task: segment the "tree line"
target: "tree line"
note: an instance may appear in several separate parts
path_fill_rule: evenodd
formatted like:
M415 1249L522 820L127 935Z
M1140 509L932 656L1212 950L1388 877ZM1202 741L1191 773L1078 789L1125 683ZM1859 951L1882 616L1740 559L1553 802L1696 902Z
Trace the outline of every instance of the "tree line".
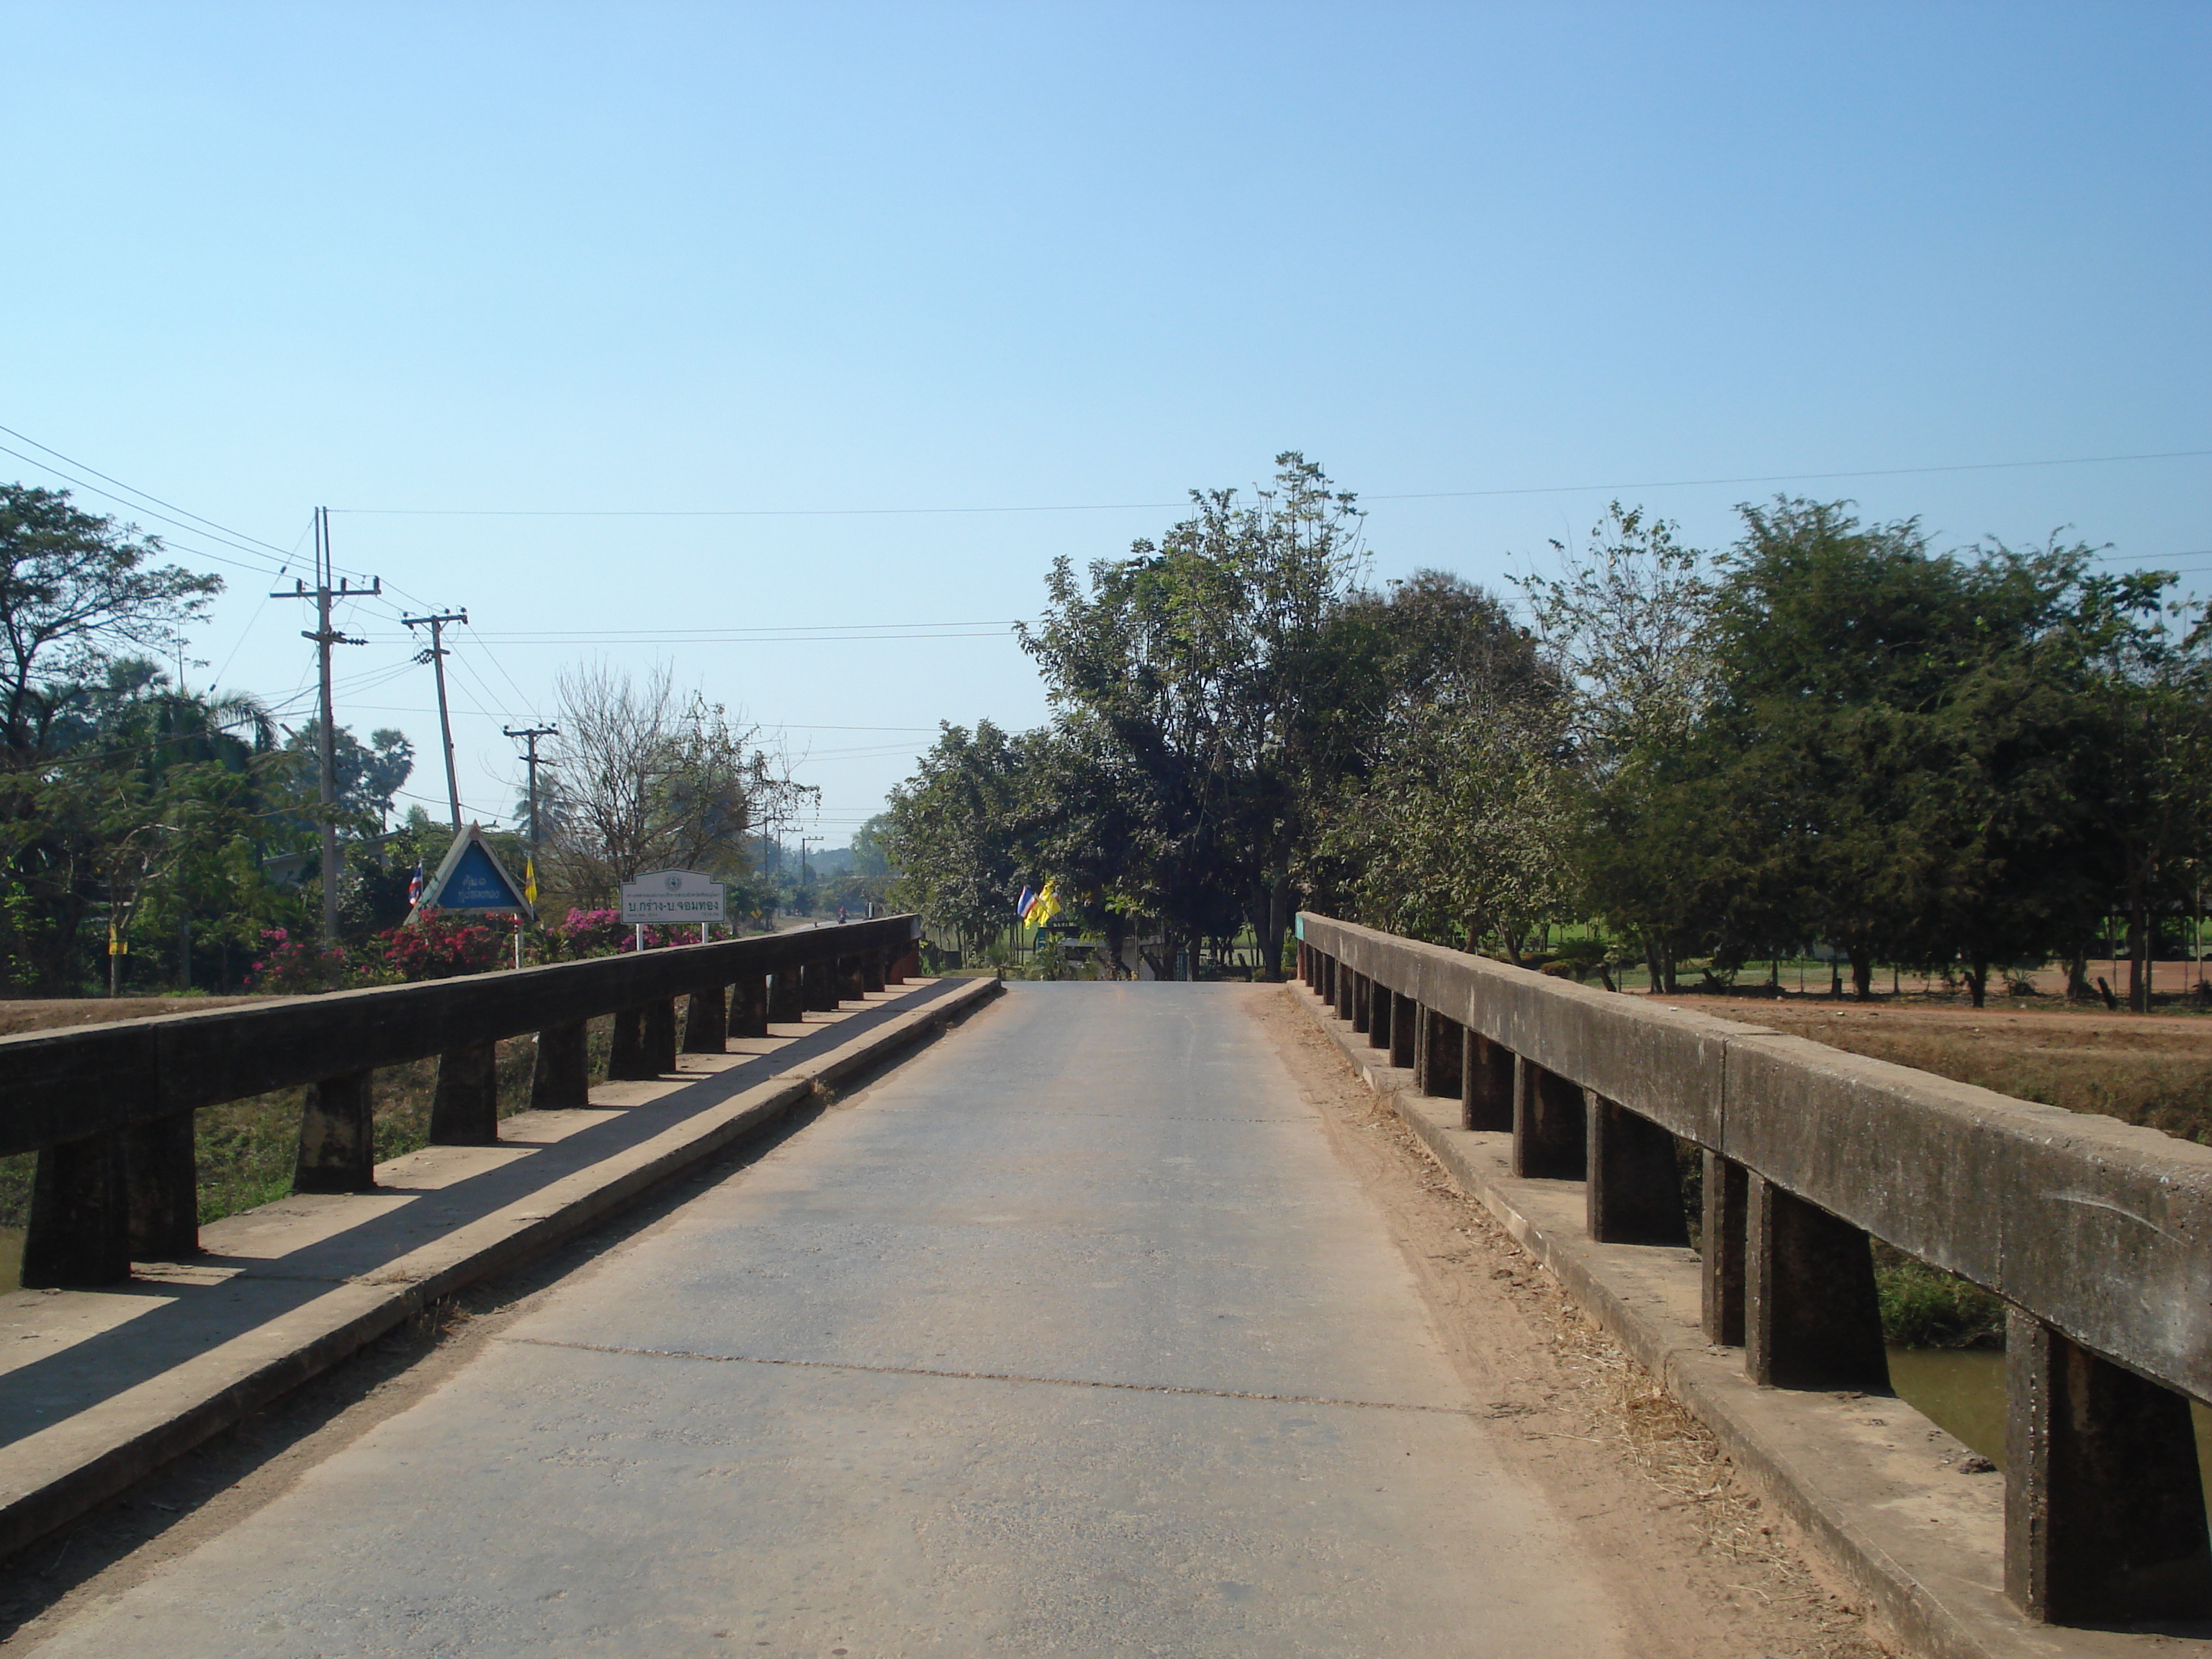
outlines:
M1181 950L1249 932L1273 974L1300 906L1519 962L1549 928L1588 923L1613 961L1641 963L1669 991L1691 971L1719 983L1820 945L1868 996L1878 962L1960 976L1978 1006L1995 971L2060 959L2078 995L2118 917L2135 1006L2148 1006L2150 958L2194 916L2212 797L2205 614L2164 601L2172 573L2112 571L2083 543L1936 550L1917 520L1864 523L1850 502L1784 498L1739 508L1740 537L1718 550L1683 545L1676 526L1624 505L1509 599L1437 570L1373 587L1356 499L1293 452L1261 490L1194 492L1190 516L1121 558L1052 568L1042 619L1019 631L1053 702L1049 723L1024 733L948 725L874 828L903 902L973 939L1010 927L1018 894L1048 879L1115 957L1133 931L1161 940L1159 970Z
M337 820L343 854L337 948L325 951L319 937L319 724L312 719L289 727L251 695L187 687L167 668L224 584L170 561L160 538L75 505L68 492L0 483L0 994L68 997L101 988L314 990L337 981L472 971L512 959L507 927L434 927L402 936L415 871L435 869L453 833L418 805L394 812L415 764L413 744L398 729L335 730ZM526 954L543 958L629 947L630 932L605 921L623 879L664 864L702 869L730 880L735 914L772 911L792 884L763 869L764 837L811 802L782 756L702 696L681 693L665 667L638 676L588 665L561 677L558 726L535 799L515 802L513 829L491 839L518 878L530 860L540 883L539 924L527 932Z

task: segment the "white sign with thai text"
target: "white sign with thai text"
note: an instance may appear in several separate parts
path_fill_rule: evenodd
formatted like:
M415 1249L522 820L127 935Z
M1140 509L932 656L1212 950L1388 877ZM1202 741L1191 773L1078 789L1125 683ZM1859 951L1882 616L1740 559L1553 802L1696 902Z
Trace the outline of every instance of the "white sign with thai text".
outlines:
M671 869L648 872L622 884L623 921L628 924L703 924L726 921L726 885L696 872Z

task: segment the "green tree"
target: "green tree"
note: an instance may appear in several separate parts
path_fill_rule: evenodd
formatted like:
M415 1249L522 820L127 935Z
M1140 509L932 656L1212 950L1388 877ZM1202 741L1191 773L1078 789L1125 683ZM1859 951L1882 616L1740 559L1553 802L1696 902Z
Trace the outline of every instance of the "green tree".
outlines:
M1219 933L1239 912L1252 927L1270 977L1279 975L1282 944L1295 904L1296 866L1320 805L1311 787L1318 712L1338 684L1328 672L1328 623L1352 589L1362 560L1354 497L1333 489L1319 467L1291 451L1278 457L1274 486L1243 501L1233 489L1193 492L1194 512L1156 544L1140 539L1126 559L1093 563L1084 584L1064 557L1053 567L1045 617L1018 636L1039 665L1056 708L1091 718L1143 781L1151 900L1174 949Z

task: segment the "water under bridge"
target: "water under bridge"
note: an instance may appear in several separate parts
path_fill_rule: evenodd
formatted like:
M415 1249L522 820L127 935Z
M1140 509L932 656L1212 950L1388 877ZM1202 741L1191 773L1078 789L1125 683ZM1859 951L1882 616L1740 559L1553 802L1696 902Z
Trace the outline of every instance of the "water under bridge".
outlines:
M0 1042L0 1123L42 1163L24 1290L0 1300L0 1519L9 1547L10 1647L48 1655L1349 1654L1568 1656L1869 1652L1875 1632L1931 1653L2147 1653L2200 1645L2209 1556L2186 1400L2204 1391L2209 1153L1822 1048L1305 917L1297 985L1023 983L915 978L907 920ZM2014 1307L2003 1474L1887 1394L1866 1260L1869 1232L1990 1285ZM295 1197L198 1229L188 1214L191 1113L222 1100L309 1083ZM375 1165L368 1117L376 1068L443 1055L433 1146ZM1629 1420L1665 1388L1711 1437L1695 1482L1666 1484ZM494 1043L532 1033L538 1054L528 1109L500 1117ZM613 1018L606 1082L586 1073L590 1020ZM1751 1559L1700 1504L1755 1536Z

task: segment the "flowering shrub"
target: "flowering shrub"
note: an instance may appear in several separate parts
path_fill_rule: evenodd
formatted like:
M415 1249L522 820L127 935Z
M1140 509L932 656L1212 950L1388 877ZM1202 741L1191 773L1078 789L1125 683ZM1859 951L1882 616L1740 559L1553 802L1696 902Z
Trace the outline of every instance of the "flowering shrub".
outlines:
M274 928L263 931L264 957L252 964L247 975L248 988L255 993L274 994L306 994L322 991L335 984L344 984L348 977L348 964L343 950L325 950L308 939L292 939L285 928Z
M619 911L605 908L587 910L572 908L564 921L546 930L547 953L550 958L580 958L629 952L635 948L635 927L623 922ZM690 930L649 925L645 930L645 943L648 949L684 943L696 937Z
M501 966L507 961L511 931L504 922L490 924L448 917L434 909L422 909L410 921L378 935L369 949L383 965L404 981L434 980L487 971Z

